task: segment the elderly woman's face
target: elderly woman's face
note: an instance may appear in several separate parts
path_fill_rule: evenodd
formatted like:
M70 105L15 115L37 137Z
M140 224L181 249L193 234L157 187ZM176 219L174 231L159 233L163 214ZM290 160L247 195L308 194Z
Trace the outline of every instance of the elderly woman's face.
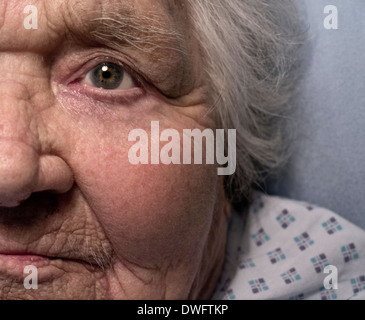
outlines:
M127 153L134 143L127 140L130 131L139 127L150 135L151 121L159 121L160 131L166 128L187 129L214 127L213 119L208 116L209 98L197 47L191 36L182 1L135 0L35 1L38 12L38 30L26 29L24 25L26 1L1 0L0 5L0 166L0 298L109 298L114 299L209 298L219 276L224 252L227 206L224 199L223 185L214 165L131 165ZM25 265L34 265L38 270L38 289L26 290L23 285ZM182 39L174 35L183 32Z

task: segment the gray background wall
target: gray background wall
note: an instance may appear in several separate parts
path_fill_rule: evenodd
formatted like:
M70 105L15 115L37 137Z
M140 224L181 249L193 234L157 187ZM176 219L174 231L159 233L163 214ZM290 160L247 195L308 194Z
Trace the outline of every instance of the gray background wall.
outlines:
M331 209L357 225L365 229L365 83L365 0L305 0L300 2L304 9L303 15L309 28L308 34L311 48L306 55L305 77L300 86L300 92L294 100L297 111L294 122L299 136L294 145L292 158L278 178L269 185L269 192L291 198L310 202ZM324 9L326 5L335 5L338 10L338 30L326 30L323 24L325 18Z

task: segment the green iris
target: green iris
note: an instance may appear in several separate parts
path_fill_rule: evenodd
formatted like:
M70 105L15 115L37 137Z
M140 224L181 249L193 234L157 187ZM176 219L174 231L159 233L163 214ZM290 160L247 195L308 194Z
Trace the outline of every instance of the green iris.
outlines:
M118 88L123 81L124 71L121 67L115 64L111 63L102 63L97 66L92 70L91 75L91 80L94 86L101 88L110 90Z

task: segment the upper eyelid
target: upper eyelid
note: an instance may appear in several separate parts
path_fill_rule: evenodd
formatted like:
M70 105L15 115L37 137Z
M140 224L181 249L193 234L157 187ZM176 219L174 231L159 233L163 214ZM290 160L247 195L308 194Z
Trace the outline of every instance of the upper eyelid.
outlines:
M100 57L93 58L83 64L73 72L72 76L68 80L67 82L70 83L77 81L84 78L91 71L96 67L101 64L107 62L117 65L125 70L132 78L138 85L143 85L144 79L140 74L127 64L123 62L118 59L108 56L98 56Z
M145 92L149 92L158 95L162 97L166 96L152 78L147 74L148 70L143 71L138 65L140 62L127 54L121 53L114 50L106 50L98 48L94 48L64 56L63 61L59 60L52 74L52 81L59 84L66 86L75 84L84 78L91 69L104 62L109 62L114 63L124 68L124 69L132 78L135 81L136 87L143 89Z

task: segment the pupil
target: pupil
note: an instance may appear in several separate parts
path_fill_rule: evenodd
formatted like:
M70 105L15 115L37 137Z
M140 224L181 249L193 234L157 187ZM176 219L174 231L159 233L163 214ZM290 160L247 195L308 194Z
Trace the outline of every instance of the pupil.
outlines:
M109 71L104 71L103 74L103 78L108 79L111 77L111 72Z

